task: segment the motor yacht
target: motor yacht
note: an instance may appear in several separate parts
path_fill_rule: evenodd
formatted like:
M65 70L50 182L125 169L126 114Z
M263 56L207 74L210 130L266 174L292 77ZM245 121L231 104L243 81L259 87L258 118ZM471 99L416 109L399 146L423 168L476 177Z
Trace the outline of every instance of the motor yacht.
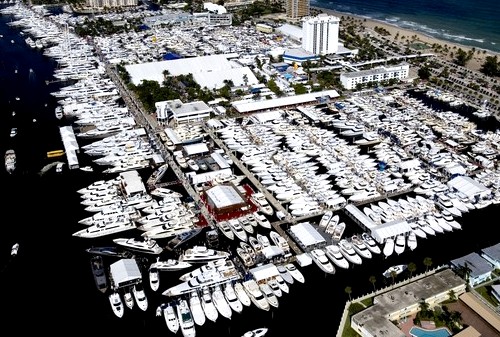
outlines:
M224 251L215 250L205 246L197 245L184 251L178 260L185 262L192 263L204 263L215 260L220 259L225 259L229 257L229 253Z
M120 296L117 292L112 292L108 297L113 311L116 316L120 318L122 318L124 314L124 308L122 300Z
M382 252L381 248L379 246L375 240L369 233L365 232L361 234L361 237L365 243L366 247L373 253L371 254L381 254Z
M206 317L206 318L213 322L214 322L218 319L219 313L213 301L212 296L208 287L204 287L198 291L200 291L201 306Z
M329 260L326 255L325 251L321 249L317 248L312 250L309 254L315 263L322 271L326 273L333 274L335 273L335 268Z
M406 247L406 241L405 234L398 234L396 237L394 247L394 252L399 255L399 254L403 253Z
M388 257L393 254L394 251L395 241L392 237L387 237L384 242L383 253L385 257Z
M232 283L228 282L223 285L223 292L226 299L226 300L231 308L234 312L241 313L243 309L243 305L236 293Z
M148 300L146 296L145 292L141 283L139 283L132 286L132 293L136 302L138 307L143 311L147 311L148 305Z
M232 310L224 295L223 291L220 285L214 285L211 292L212 300L217 310L218 310L219 314L227 318L227 319L231 319L232 314Z
M350 239L350 241L353 247L357 254L363 258L368 259L372 258L372 254L370 250L367 247L364 241L361 237L357 235L353 235Z
M194 291L189 294L189 305L192 315L194 321L197 325L201 326L205 323L206 319L206 317L202 306L200 297L198 293L198 291Z
M346 239L341 239L338 243L339 248L341 253L350 263L360 265L362 262L361 256L357 253L353 247L353 244Z
M250 280L243 281L242 284L248 296L256 307L263 310L268 311L270 310L270 302L266 298L256 281L253 279L248 279Z
M291 275L292 279L301 283L305 283L305 278L301 271L292 263L290 263L292 262L288 263L283 266L286 270ZM286 282L290 284L294 282L289 282L284 278L282 274L277 276L280 276Z
M262 293L267 301L270 305L276 308L278 308L279 304L277 296L275 294L271 288L268 283L263 282L259 284L259 288Z
M413 230L412 232L408 233L406 240L406 244L409 249L413 251L414 250L416 249L417 245L417 236Z
M292 274L285 265L280 265L276 265L276 266L280 276L289 284L293 284L295 279L292 275Z
M178 331L180 326L179 325L179 321L177 315L177 311L175 305L176 304L170 303L166 304L162 305L163 310L163 314L167 327L172 333L176 334Z
M252 303L251 299L245 290L244 287L241 282L237 281L236 281L232 283L232 284L237 297L244 306L250 306Z
M191 311L188 304L187 300L183 299L180 299L176 307L177 309L177 315L179 322L180 329L184 337L195 337L196 335L195 325Z
M163 250L163 249L155 240L147 238L143 240L138 240L134 238L114 238L113 242L123 247L142 253L159 255Z
M347 259L343 256L338 245L334 244L326 245L324 249L327 256L335 265L336 266L344 269L348 269L349 267L349 263Z
M149 277L149 282L150 286L153 291L157 291L159 289L160 281L159 277L159 273L158 269L154 267L150 267L148 271Z

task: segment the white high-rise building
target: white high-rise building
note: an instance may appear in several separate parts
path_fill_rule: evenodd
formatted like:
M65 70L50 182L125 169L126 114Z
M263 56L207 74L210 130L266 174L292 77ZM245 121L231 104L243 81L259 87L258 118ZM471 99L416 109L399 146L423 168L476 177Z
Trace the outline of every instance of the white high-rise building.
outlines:
M307 17L302 20L302 30L303 34L302 43L302 48L316 55L322 55L333 54L337 52L339 44L338 36L339 34L339 24L340 20L338 17L329 15L322 13L315 17Z

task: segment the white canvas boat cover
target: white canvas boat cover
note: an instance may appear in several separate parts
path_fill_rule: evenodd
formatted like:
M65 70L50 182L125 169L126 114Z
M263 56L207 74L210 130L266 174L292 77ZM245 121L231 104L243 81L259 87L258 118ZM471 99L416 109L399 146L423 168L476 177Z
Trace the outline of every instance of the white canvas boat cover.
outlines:
M209 199L215 206L215 207L219 209L239 204L244 204L245 202L234 187L230 185L219 185L209 189L206 193Z
M349 212L354 218L358 221L366 228L371 229L376 227L376 224L367 216L354 205L353 204L349 204L345 207L345 211Z
M122 259L110 265L110 274L112 282L114 289L116 289L142 281L142 276L139 268L135 259Z
M275 264L270 263L250 269L249 271L253 276L258 283L261 280L265 280L270 278L274 278L276 276L280 274Z
M276 256L279 256L284 254L284 251L280 248L274 245L273 245L263 248L262 253L265 257L267 259L271 259Z
M303 222L295 225L291 226L289 230L293 237L304 247L308 247L315 246L322 243L326 242L320 233L308 222Z
M471 200L475 199L477 195L479 197L484 197L491 194L491 190L475 180L467 176L457 176L446 183L451 188L467 196Z
M400 234L408 233L413 230L410 225L404 220L396 220L394 221L388 222L377 226L377 227L371 230L371 234L375 240L379 243L384 243L385 239L390 237L394 237Z

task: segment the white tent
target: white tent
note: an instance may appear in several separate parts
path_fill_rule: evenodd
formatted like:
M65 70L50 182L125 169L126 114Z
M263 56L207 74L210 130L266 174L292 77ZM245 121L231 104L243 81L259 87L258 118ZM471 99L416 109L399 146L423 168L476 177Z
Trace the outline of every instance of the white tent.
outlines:
M113 289L117 289L134 284L138 283L142 281L142 275L135 259L122 259L110 265L110 276L112 281L112 285Z

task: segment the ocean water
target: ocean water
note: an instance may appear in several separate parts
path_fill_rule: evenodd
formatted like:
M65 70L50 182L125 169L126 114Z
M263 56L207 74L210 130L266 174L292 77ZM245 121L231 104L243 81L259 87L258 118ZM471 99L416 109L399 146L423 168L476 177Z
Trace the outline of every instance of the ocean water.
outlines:
M448 0L436 1L430 0L408 1L386 0L347 0L343 1L311 0L311 6L314 6L382 21L404 28L418 31L439 39L477 48L500 52L500 22L498 18L500 14L500 2L495 0Z
M0 152L13 146L18 154L19 162L17 171L11 176L0 169L0 184L3 196L0 206L2 229L0 237L0 284L3 290L1 301L3 309L0 317L4 330L13 329L21 335L30 333L34 330L39 333L51 333L55 335L80 333L100 336L111 333L126 336L148 333L170 335L163 318L155 315L156 307L170 299L160 293L178 282L179 273L162 272L160 276L160 291L150 291L146 273L144 279L150 309L143 313L137 308L126 310L124 318L118 318L113 314L107 296L96 289L90 267L90 256L84 249L94 246L112 245L112 236L94 240L73 237L72 234L83 227L76 222L89 214L83 210L77 190L97 180L112 177L75 170L56 174L53 169L39 176L40 169L54 161L46 159L46 151L62 149L58 127L68 122L54 117L55 99L49 94L64 83L52 82L52 73L57 64L25 44L19 29L7 26L10 17L0 15ZM351 286L353 298L373 291L373 284L368 280L372 275L376 277L375 287L382 287L390 283L381 275L389 266L412 262L417 264L417 273L425 270L423 259L430 256L434 266L444 265L453 259L496 243L499 239L491 233L495 223L488 220L498 214L498 205L464 215L459 220L464 230L419 241L416 251L392 256L386 259L379 256L347 270L338 269L335 275L324 274L314 264L301 268L306 280L305 284L295 283L290 286L290 292L279 299L280 308L265 312L253 306L244 308L242 314L234 314L231 320L221 317L214 323L207 321L203 327L197 327L197 336L239 337L246 331L264 326L269 328L268 336L295 336L306 328L311 335L324 336L336 334L348 295L344 289ZM346 236L359 232L359 228L340 213L341 218L347 222ZM16 242L20 243L19 255L14 258L10 258L10 248ZM20 128L16 138L9 138L10 129L14 126ZM115 258L105 257L106 266L113 263ZM78 158L84 166L89 159L82 156ZM221 248L233 245L221 239ZM170 253L163 253L162 258L176 257ZM141 170L141 175L146 178L150 172ZM174 180L171 174L165 180ZM264 235L267 230L259 229Z

